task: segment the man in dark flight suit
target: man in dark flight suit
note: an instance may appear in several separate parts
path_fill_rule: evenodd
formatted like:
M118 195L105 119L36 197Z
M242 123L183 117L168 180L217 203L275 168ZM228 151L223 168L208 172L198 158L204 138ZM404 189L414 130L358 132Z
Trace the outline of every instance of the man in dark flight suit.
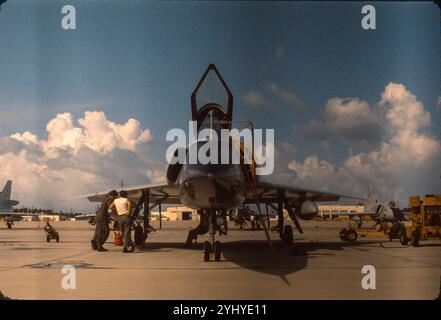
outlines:
M106 242L108 238L110 233L109 222L109 216L108 212L109 206L114 200L118 195L118 194L115 190L111 190L108 195L103 201L97 213L96 220L96 226L94 236L92 240L91 239L91 244L93 249L101 252L108 250L103 247L104 243Z
M186 248L190 248L192 244L192 242L196 239L198 235L202 235L208 232L209 226L209 222L208 217L206 214L202 213L201 215L200 213L200 221L199 225L195 228L190 230L185 244L184 247Z

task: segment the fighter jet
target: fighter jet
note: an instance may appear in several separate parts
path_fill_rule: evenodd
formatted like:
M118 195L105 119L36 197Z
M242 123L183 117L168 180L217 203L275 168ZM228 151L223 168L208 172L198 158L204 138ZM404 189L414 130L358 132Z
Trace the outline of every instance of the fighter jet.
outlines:
M283 212L285 208L298 231L304 233L298 219L310 220L318 215L317 201L338 201L341 197L354 198L333 193L307 189L291 185L281 185L261 181L256 173L256 164L253 158L249 164L242 161L244 157L244 145L233 145L232 140L228 137L219 140L219 145L227 144L232 153L239 153L241 160L239 164L230 163L226 164L209 162L208 164L194 163L189 159L191 147L201 148L210 138L205 140L198 140L184 150L186 161L168 165L166 173L167 184L142 185L123 188L129 193L129 197L137 203L134 215L138 214L142 206L144 210L144 232L147 231L149 211L158 204L173 205L179 204L187 206L196 210L200 216L200 225L189 232L186 244L190 246L193 240L199 235L209 232L209 241L204 241L204 261L219 261L221 254L221 244L216 239L216 234L226 234L226 216L233 210L245 204L255 204L259 212L258 218L262 216L260 206L266 204L276 207L278 219L277 231L282 241L289 245L293 243L293 227L284 221ZM201 78L191 96L191 109L192 119L196 124L198 133L205 129L209 129L222 136L219 132L223 129L231 129L233 123L238 121L233 120L233 95L214 64L210 64ZM92 202L102 201L106 195L108 191L81 196L76 198L86 197ZM272 247L269 233L264 223L260 223L263 227L270 246Z
M388 222L403 221L405 217L402 211L396 205L394 201L391 201L387 203L380 203L377 199L371 184L369 184L368 189L368 196L367 201L364 202L365 208L363 215L370 215L375 221L379 223Z
M87 220L90 225L95 225L96 223L96 213L92 213L90 214L79 214L74 216L74 217L76 221L80 221Z
M10 199L11 195L12 185L12 181L8 180L5 185L2 192L0 194L0 217L4 218L4 220L9 229L11 229L14 222L21 221L22 217L21 214L13 213L13 206L20 204L18 201Z
M397 207L394 201L391 201L387 203L383 203L379 202L376 196L371 183L368 186L368 195L366 199L360 201L364 206L364 211L359 213L355 212L342 213L342 215L359 218L361 220L363 216L368 216L378 224L399 222L405 220L405 217L402 210Z
M405 218L403 211L397 207L394 201L391 201L387 203L383 203L379 202L371 185L369 182L368 189L368 196L366 200L362 200L361 203L364 204L364 211L360 213L350 213L342 214L350 217L350 219L354 218L358 219L357 228L363 228L363 217L369 216L374 221L376 230L387 233L390 239L390 240L400 238L400 236L405 230L404 222ZM340 238L344 241L356 241L356 234L350 225L349 228L345 228L340 231Z

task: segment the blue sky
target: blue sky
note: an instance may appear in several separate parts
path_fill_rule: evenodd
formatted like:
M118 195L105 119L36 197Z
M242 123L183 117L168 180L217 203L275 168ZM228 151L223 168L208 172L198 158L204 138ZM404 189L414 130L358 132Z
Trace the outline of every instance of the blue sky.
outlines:
M3 114L0 124L0 137L27 130L44 138L46 125L57 113L71 112L77 120L86 110L103 110L110 120L123 124L129 118L139 119L142 127L150 129L155 141L163 145L167 130L174 127L186 128L190 112L190 95L208 63L215 63L235 96L234 114L236 118L253 120L256 127L276 128L276 139L297 146L296 157L301 160L312 153L337 164L345 159L349 149L359 147L349 145L340 137L330 137L332 152L321 147L321 141L303 136L294 128L318 116L331 97L357 97L375 106L388 83L401 83L421 101L432 118L431 127L423 129L439 137L441 118L437 101L439 96L440 74L439 11L434 3L374 3L377 14L377 30L366 31L360 27L362 2L219 2L73 1L8 1L0 13L0 104ZM242 97L252 90L264 93L270 83L296 95L304 103L304 108L295 108L279 100L275 102L276 110L251 108ZM65 31L60 28L62 4L73 4L77 11L77 30ZM279 47L280 55L275 57Z
M271 120L281 125L280 138L291 134L291 124L303 120L323 106L329 97L359 97L373 103L379 100L379 95L389 81L402 83L429 108L434 107L439 93L439 57L439 34L439 17L435 5L430 3L405 4L401 3L377 3L377 31L364 31L360 26L362 3L322 3L192 2L188 3L132 1L128 4L116 1L69 1L77 8L78 30L64 32L60 27L62 1L12 1L4 6L0 20L1 40L0 83L2 104L21 113L29 113L29 130L42 132L47 121L60 111L70 111L78 115L91 106L99 106L110 113L115 120L123 120L129 116L138 118L157 135L163 135L169 125L174 127L181 125L183 117L189 117L189 95L207 64L212 62L217 65L236 97L235 113L237 117L251 117L262 127L268 118L251 113L238 98L250 89L258 89L270 82L275 82L294 92L307 103L308 110L299 114L288 108L276 114L271 114ZM274 52L279 45L285 49L282 59L275 61ZM18 127L3 126L2 133L12 132Z

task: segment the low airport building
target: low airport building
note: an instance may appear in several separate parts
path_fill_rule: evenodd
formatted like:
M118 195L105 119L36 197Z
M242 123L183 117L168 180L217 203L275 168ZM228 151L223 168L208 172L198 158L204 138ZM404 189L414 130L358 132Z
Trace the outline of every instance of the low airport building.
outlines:
M358 205L338 204L318 204L319 212L318 217L325 219L333 219L337 218L342 219L348 219L348 214L352 213L361 214L364 212L364 205Z
M348 219L347 213L358 213L364 213L364 205L335 204L319 204L318 206L319 210L318 217L324 219ZM159 211L151 211L151 220L159 220L161 214L162 220L175 221L199 221L199 216L196 210L183 206L176 206L163 209L160 215ZM273 214L271 214L271 221L278 218ZM286 210L284 210L284 216L288 218L288 214Z
M172 206L161 209L161 213L157 210L151 212L150 216L151 220L158 221L161 215L162 220L173 221L200 221L199 216L196 210L183 206ZM347 213L364 213L364 205L334 204L318 204L319 213L318 214L318 218L325 219L348 219ZM75 221L75 218L60 217L58 214L37 213L31 215L24 212L22 217L24 221L60 221L62 220ZM273 211L270 218L272 220L278 219ZM288 219L288 214L286 210L284 210L284 216Z
M39 217L36 215L23 215L22 217L23 221L40 221Z
M60 221L60 215L54 215L45 214L38 216L40 217L40 221L46 222L53 221Z
M196 210L183 206L177 206L173 207L168 207L161 211L161 213L158 211L152 211L150 216L152 220L159 220L161 215L162 220L177 221L190 221L188 220L199 221L199 216Z
M60 216L57 214L34 214L30 215L25 213L20 217L22 217L22 221L41 221L45 222L56 221L60 221Z

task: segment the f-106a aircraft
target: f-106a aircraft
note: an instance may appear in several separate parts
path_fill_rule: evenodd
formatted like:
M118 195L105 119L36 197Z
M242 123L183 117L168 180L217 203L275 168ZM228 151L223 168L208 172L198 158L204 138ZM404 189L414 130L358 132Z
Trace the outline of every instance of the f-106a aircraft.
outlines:
M5 185L3 189L0 193L0 217L3 217L5 222L9 229L11 229L14 222L21 221L22 219L21 214L13 213L13 206L20 204L18 201L10 199L11 195L12 185L12 181L8 180Z
M396 206L394 201L390 201L389 203L380 203L377 199L370 183L368 186L368 195L367 200L360 201L364 204L364 211L359 213L351 213L339 214L343 216L349 216L351 220L348 228L345 228L340 231L340 238L344 241L355 241L357 238L357 233L351 225L351 221L354 217L358 219L357 228L363 228L363 217L368 216L375 222L375 230L381 232L387 233L390 239L400 238L401 234L406 230L404 223L405 217L403 211Z
M257 165L253 158L251 162L245 163L244 158L244 144L233 144L230 136L219 140L219 145L226 144L234 152L240 154L241 163L194 163L189 159L191 147L201 148L210 139L208 135L206 140L196 140L193 145L188 145L185 151L185 161L169 164L166 172L167 184L149 184L123 188L129 193L129 197L137 203L134 215L138 214L142 206L144 213L144 232L147 233L149 211L154 207L161 204L172 205L180 204L196 209L200 217L200 225L189 232L186 244L190 246L193 240L199 235L209 232L209 241L204 242L204 261L220 260L221 253L221 244L216 239L216 234L227 234L227 216L231 211L245 204L255 204L260 212L261 204L267 204L277 208L278 224L276 229L282 241L287 244L293 244L293 227L284 221L283 211L286 209L297 230L304 233L298 219L311 220L318 214L317 201L338 201L341 197L354 198L338 194L302 188L291 185L281 185L261 181L256 173ZM200 80L191 96L191 105L192 119L196 125L197 132L206 129L210 129L222 137L221 129L231 129L233 122L233 95L214 64L210 64ZM108 191L80 196L92 202L102 201ZM271 247L268 230L264 227L265 233Z
M374 220L378 223L403 221L405 218L403 212L397 207L393 201L391 201L388 203L380 203L377 199L375 195L374 191L371 185L369 183L368 190L368 196L367 201L364 202L365 208L363 215L369 215Z

